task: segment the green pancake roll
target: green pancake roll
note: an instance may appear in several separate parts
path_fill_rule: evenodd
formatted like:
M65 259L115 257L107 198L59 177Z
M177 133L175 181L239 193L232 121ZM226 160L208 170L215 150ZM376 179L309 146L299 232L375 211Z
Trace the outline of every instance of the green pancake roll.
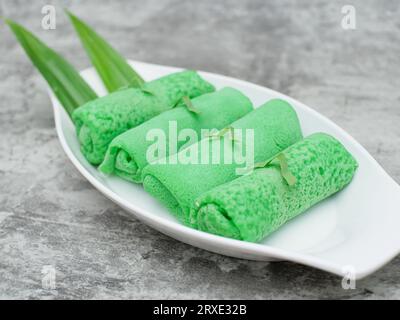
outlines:
M153 144L162 142L160 141L154 142L154 139L149 139L149 135L154 129L162 134L165 145L169 145L170 141L170 137L176 141L176 150L171 150L168 147L161 156L167 156L172 152L176 152L181 148L183 148L196 141L184 137L180 140L176 140L172 137L183 130L192 129L200 138L202 129L221 129L253 110L252 103L247 97L237 90L232 88L224 88L216 92L202 95L191 100L192 107L196 112L191 111L184 105L175 108L162 113L138 126L127 131L116 137L110 144L102 164L100 165L99 170L106 174L114 174L129 181L137 183L142 183L141 177L143 168L148 165L149 157L148 152Z
M194 208L191 212L191 218L200 230L219 235L245 241L257 242L269 235L291 219L302 213L312 206L342 189L350 183L357 168L358 164L351 154L344 148L342 144L330 135L322 133L316 133L282 151L284 164L276 157L264 168L258 168L249 174L210 190L199 197L195 202ZM293 185L289 184L282 174L282 167L286 162L290 175L294 176Z
M119 90L108 95L89 102L80 107L73 112L72 117L75 124L78 137L81 147L81 151L89 162L95 165L100 164L103 160L109 144L118 135L130 129L139 125L157 115L173 107L185 96L192 98L214 91L215 89L212 85L204 80L195 71L185 71L174 73L144 84L143 88L128 88Z
M230 125L230 128L235 132L228 132L220 136L206 138L192 145L165 159L164 163L152 163L145 167L142 174L144 189L160 201L184 224L195 227L189 220L190 209L197 197L209 190L219 185L233 180L239 176L238 168L248 167L239 161L233 161L232 159L239 159L246 152L242 150L252 150L251 159L257 162L273 156L286 148L302 139L302 135L298 118L296 113L290 104L282 100L271 100ZM190 153L194 154L194 159L200 159L196 162L186 163L179 162L175 164L176 158L183 159ZM214 147L221 142L222 146L218 157ZM237 131L242 133L242 139L236 138ZM229 164L229 154L232 160ZM208 164L204 159L209 160Z

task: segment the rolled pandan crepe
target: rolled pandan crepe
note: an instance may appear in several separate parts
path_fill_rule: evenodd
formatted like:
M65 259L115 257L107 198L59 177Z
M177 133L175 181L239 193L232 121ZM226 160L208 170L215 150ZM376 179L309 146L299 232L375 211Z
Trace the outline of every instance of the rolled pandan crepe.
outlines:
M108 146L113 139L120 134L128 130L173 107L185 96L192 98L214 91L214 87L209 83L204 80L194 71L184 71L165 76L156 80L147 83L141 88L130 88L117 91L105 96L89 102L74 111L72 118L76 126L77 133L81 146L81 151L90 163L96 165L102 162Z
M183 105L173 109L166 111L136 127L131 129L116 137L110 144L103 162L99 168L105 174L115 174L129 181L138 183L142 182L141 176L143 168L148 164L149 158L148 151L155 142L147 136L153 129L160 130L164 138L162 142L166 145L170 143L169 139L183 130L191 129L200 137L202 129L221 129L253 110L251 101L238 90L231 88L225 88L216 92L202 95L191 100L193 110L192 111ZM176 148L166 148L163 154L159 155L164 157L196 141L184 138L176 140Z
M222 136L224 141L220 157L215 158L215 143L220 142L212 137L206 138L182 150L166 159L165 163L152 163L145 167L142 174L144 188L168 208L179 220L188 225L197 227L189 222L189 213L195 199L205 192L221 184L231 181L239 176L238 168L248 167L245 163L240 163L238 154L249 154L252 161L259 162L278 153L301 139L302 135L297 115L292 107L286 102L282 100L272 100L229 125L234 133L231 143L226 144L228 133ZM197 163L190 163L175 162L176 158L183 159L190 152L194 153L194 158L199 159ZM235 132L242 132L242 138L238 142ZM229 154L232 161L227 160Z
M357 162L341 143L331 136L321 133L316 133L293 145L282 152L285 164L277 156L264 168L255 169L252 173L217 187L200 196L195 202L195 208L191 213L191 219L195 220L200 230L219 235L246 241L257 242L269 235L288 221L306 210L315 204L344 188L351 180L357 167ZM287 170L295 178L290 186L284 177L283 170Z

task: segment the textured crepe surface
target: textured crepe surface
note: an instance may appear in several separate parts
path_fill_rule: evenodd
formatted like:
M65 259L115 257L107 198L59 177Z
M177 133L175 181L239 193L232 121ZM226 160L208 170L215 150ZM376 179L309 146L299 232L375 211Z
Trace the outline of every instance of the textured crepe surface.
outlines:
M184 223L190 225L189 216L190 208L198 196L214 187L234 179L238 177L236 169L245 165L236 163L226 164L222 158L219 164L149 164L143 171L143 183L146 190L160 201ZM256 163L276 154L302 138L301 130L296 113L288 103L282 100L272 100L231 124L234 129L254 129L254 158ZM206 139L178 152L177 156L194 149L199 153L198 158L210 158L210 154L203 155L199 144L206 142L210 144L209 150L212 150L213 139ZM246 149L246 141L242 140L241 145ZM232 144L235 153L237 149L236 144Z
M215 188L200 196L195 202L195 208L191 213L191 219L195 221L200 230L237 239L255 242L259 241L277 229L285 223L318 202L344 188L351 180L357 168L357 162L352 156L335 138L323 133L317 133L306 138L283 151L291 173L295 176L297 181L293 186L289 186L282 176L280 170L279 162L275 160L265 168L256 169L250 174Z
M171 121L176 121L176 129L178 133L186 129L193 129L199 137L202 129L221 129L248 113L252 110L252 104L250 100L236 89L230 88L225 88L216 92L203 95L193 99L192 103L198 114L191 112L185 107L179 107L166 111L136 127L129 130L116 137L110 144L103 162L99 168L103 173L108 174L113 173L129 181L140 183L142 170L148 163L147 154L148 148L156 143L146 138L151 130L157 129L164 133L166 145L168 145L169 141ZM197 141L182 139L177 142L177 151L166 148L165 155L176 152L182 147L184 147ZM171 127L171 135L174 135L175 128Z
M214 87L203 79L195 71L182 71L184 72L175 73L150 82L146 83L142 89L134 88L125 89L114 92L108 95L87 103L76 110L73 114L73 120L76 126L78 137L81 145L81 149L87 160L93 164L99 164L103 159L108 146L113 138L126 131L173 107L183 96L196 97L202 94L214 91Z

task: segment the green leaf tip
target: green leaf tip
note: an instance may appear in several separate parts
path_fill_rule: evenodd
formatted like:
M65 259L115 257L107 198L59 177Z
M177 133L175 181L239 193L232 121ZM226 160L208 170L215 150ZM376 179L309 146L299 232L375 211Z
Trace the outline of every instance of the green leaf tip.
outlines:
M25 28L13 20L6 18L5 21L28 56L33 64L46 80L51 89L67 112L71 116L74 110L88 101L94 100L97 96L87 83L83 79L75 68L60 55L49 47L38 38Z
M66 14L68 15L73 26L81 41L84 48L108 91L112 92L126 86L133 87L142 87L144 81L141 77L128 63L125 58L120 55L110 44L83 21L73 14L69 10L65 9Z
M13 28L17 28L18 27L25 30L26 31L28 30L25 28L21 25L20 25L16 22L9 18L5 17L1 17L1 21L2 19L6 25L8 25L13 31Z

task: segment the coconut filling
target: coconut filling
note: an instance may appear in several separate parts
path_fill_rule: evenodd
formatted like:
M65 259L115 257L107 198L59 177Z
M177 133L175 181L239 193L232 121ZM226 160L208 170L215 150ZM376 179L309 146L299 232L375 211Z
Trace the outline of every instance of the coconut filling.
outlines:
M134 181L136 182L137 181L138 167L135 160L124 150L123 149L119 149L115 159L115 173L120 176L128 180Z
M81 150L85 157L91 164L96 165L101 164L104 158L104 152L99 144L103 142L103 141L98 142L98 138L88 126L83 125L79 128L77 124L78 133L77 134L80 145Z
M209 203L200 207L197 211L197 224L199 230L214 234L219 235L226 237L240 240L242 239L239 230L231 219L224 210L217 205L213 203Z
M158 179L152 175L146 175L143 180L143 185L145 190L157 199L163 204L171 211L173 212L178 219L186 224L189 224L188 219L185 214L183 209L180 205L178 200L168 188Z

